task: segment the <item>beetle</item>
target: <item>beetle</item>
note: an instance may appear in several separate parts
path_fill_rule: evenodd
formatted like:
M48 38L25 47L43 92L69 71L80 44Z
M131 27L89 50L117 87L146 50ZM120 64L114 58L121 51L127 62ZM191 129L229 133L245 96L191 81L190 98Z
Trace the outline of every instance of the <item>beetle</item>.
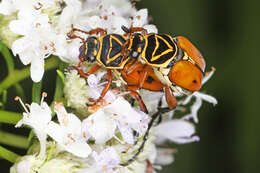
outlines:
M173 37L167 34L153 34L155 33L148 34L145 28L139 27L133 27L127 28L123 25L122 28L125 32L130 37L125 45L127 49L132 57L138 57L138 60L142 63L153 68L154 72L160 81L171 89L169 92L175 92L184 94L188 95L195 91L199 90L201 87L202 77L203 79L206 64L204 59L202 55L198 49L185 37L181 36ZM173 108L177 105L172 105Z
M101 94L98 100L94 101L94 105L103 99L105 95L110 87L112 82L112 70L123 69L126 63L129 61L130 57L125 53L123 48L126 41L126 37L122 35L118 34L107 34L106 30L99 28L94 29L87 32L73 27L72 24L72 30L66 35L71 39L77 38L81 39L83 43L79 49L79 57L80 63L76 66L71 67L79 72L80 76L85 78L91 74L95 73L97 71L102 67L106 68L107 74L107 79L108 81ZM82 63L85 61L95 63L88 72L84 72L81 68ZM74 34L76 32L81 32L85 34L90 35L86 40L83 38ZM100 34L101 37L91 36L95 34Z

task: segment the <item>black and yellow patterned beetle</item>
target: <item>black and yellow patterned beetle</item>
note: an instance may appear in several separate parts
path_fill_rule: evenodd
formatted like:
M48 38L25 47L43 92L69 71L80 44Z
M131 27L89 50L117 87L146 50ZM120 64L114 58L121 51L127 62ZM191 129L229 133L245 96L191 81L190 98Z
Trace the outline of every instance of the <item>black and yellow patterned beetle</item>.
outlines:
M122 28L129 36L126 46L129 51L131 56L133 57L137 55L139 61L146 65L153 67L154 72L160 81L164 84L171 88L172 91L185 94L189 94L200 89L205 68L205 61L203 57L197 48L186 38L182 36L172 37L167 34L153 34L155 33L148 34L146 30L141 27L137 27L127 28L122 25ZM135 44L135 46L131 45Z
M94 73L102 67L106 68L107 74L107 80L108 80L107 84L104 88L98 100L92 102L95 104L102 100L105 95L110 87L112 80L112 70L123 70L125 66L129 61L131 59L136 59L139 54L132 53L131 49L132 50L136 50L137 46L140 42L139 38L143 38L142 36L138 37L136 33L136 38L130 40L135 44L128 45L128 40L126 36L117 34L107 34L105 30L101 28L97 28L89 31L85 31L75 28L72 25L72 29L70 33L68 33L68 38L73 39L78 38L82 40L82 44L79 50L80 54L79 55L80 63L76 66L71 66L79 72L80 76L85 78L90 75ZM81 64L86 61L94 63L88 72L84 72L81 68ZM89 35L89 36L86 40L77 35L73 34L77 31ZM140 97L138 93L132 90L131 94L133 97L138 98ZM95 34L100 34L100 37L92 36ZM127 47L125 46L127 43Z

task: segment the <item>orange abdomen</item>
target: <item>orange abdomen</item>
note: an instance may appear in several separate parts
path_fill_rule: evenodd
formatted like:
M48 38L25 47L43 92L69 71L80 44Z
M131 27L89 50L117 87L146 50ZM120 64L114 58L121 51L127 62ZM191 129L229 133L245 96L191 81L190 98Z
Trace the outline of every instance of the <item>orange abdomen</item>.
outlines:
M134 69L134 70L127 74L127 72L130 66L134 64L137 61L132 61L128 63L127 64L121 72L120 70L121 76L127 84L128 86L132 86L138 88L141 81L140 79L140 75L145 65L140 62L138 62L137 68ZM163 90L164 85L159 80L154 73L153 69L151 66L147 66L149 67L146 67L147 75L147 77L144 82L142 86L143 89L146 89L152 91L159 91Z

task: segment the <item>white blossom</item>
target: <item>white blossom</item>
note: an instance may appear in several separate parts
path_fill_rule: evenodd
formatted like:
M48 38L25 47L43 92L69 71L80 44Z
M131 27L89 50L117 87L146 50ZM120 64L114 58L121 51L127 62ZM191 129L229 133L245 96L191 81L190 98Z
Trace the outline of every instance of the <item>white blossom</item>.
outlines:
M114 136L116 131L116 127L118 127L123 138L126 143L132 144L134 143L133 130L141 134L142 134L146 131L148 124L148 119L147 115L140 111L133 109L127 101L121 97L118 97L115 101L108 105L100 109L96 112L92 114L86 119L83 122L84 126L88 127L87 130L90 135L95 139L96 143L105 143Z
M156 164L163 165L168 165L172 163L173 161L174 163L174 157L173 155L176 151L174 149L166 148L157 148L157 156L155 162Z
M75 155L76 156L86 158L91 153L91 149L89 145L87 144L86 139L83 135L82 133L81 126L81 122L79 118L78 120L78 117L71 113L67 113L64 107L61 103L56 103L54 107L54 111L57 113L59 124L56 123L52 121L48 124L47 131L48 135L52 137L55 141L57 141L60 146L65 150Z
M70 70L70 71L66 73L64 91L64 93L67 100L67 106L77 109L84 109L86 106L89 97L86 91L88 87L87 87L85 79L80 77L76 70Z
M51 113L52 113L49 107L46 102L43 101L43 99L46 95L44 92L42 97L40 105L36 103L33 102L29 107L29 111L26 107L23 103L22 103L20 98L16 98L20 101L24 108L26 112L23 113L23 118L17 123L15 127L20 127L24 124L30 126L34 131L40 142L40 145L41 147L39 156L41 157L45 157L46 144L46 140L47 136L46 129L48 124L51 120Z
M199 137L195 135L195 127L193 123L187 120L193 119L196 124L198 120L198 112L203 100L216 105L217 101L214 97L197 91L188 96L180 95L174 93L178 101L177 107L173 110L162 115L162 122L157 124L157 119L151 126L147 140L143 142L144 134L148 134L147 130L151 115L158 111L159 102L163 101L161 107L167 107L166 99L163 92L153 92L142 90L140 94L149 112L149 115L141 111L127 101L129 93L123 89L118 81L113 81L111 86L101 101L91 106L92 101L98 100L107 82L104 69L85 78L81 77L75 69L65 73L66 77L64 83L64 105L60 102L54 104L54 110L59 121L51 120L52 111L44 100L44 93L40 104L33 103L29 106L22 104L24 108L23 119L18 122L16 126L27 125L33 129L40 142L40 154L21 157L10 170L11 173L58 172L67 173L71 172L90 173L147 173L147 167L161 169L160 165L165 165L173 162L175 149L165 148L157 148L156 145L161 144L167 140L179 144L199 141ZM30 65L31 77L34 82L39 82L44 74L44 61L51 55L57 56L66 63L76 65L79 61L79 48L82 44L82 39L69 39L67 35L72 30L72 25L76 28L88 31L92 29L101 28L105 29L108 34L114 33L123 34L122 25L129 27L143 27L150 33L157 33L158 31L155 25L149 24L147 8L138 10L132 6L131 1L127 0L28 0L21 1L16 0L3 0L0 4L0 14L10 15L14 18L9 25L9 30L19 38L12 42L11 48L14 55L18 55L24 65ZM181 110L192 101L194 101L190 107L190 113L179 119L174 116L175 111ZM121 164L129 161L145 142L144 147L136 159L128 167ZM206 83L213 74L214 69L202 79L202 84ZM83 71L88 71L93 64L83 63L81 67ZM74 33L86 40L89 35L79 32ZM65 111L67 107L72 108L69 112ZM47 144L47 135L50 137ZM77 116L79 112L82 116ZM50 142L54 146L49 146Z
M68 41L67 34L71 29L72 24L76 27L88 31L99 27L105 29L109 33L125 34L121 27L123 25L127 27L134 26L143 27L150 32L157 33L156 26L148 24L148 14L147 9L142 9L138 11L134 8L133 8L129 0L112 0L108 1L106 0L94 1L64 0L66 1L58 0L53 1L45 0L40 0L36 1L30 0L23 1L15 0L3 0L0 5L0 13L7 15L17 11L17 20L10 21L10 29L13 33L23 36L12 43L12 50L14 55L18 55L24 65L31 63L33 67L31 67L31 77L34 82L38 82L41 80L44 73L44 60L52 54L58 56L63 61L70 63L75 63L79 62L78 56L79 54L80 40L76 39ZM65 3L65 8L61 7L61 3ZM87 34L81 37L86 38Z
M29 155L22 157L19 161L19 162L14 165L10 168L10 173L36 173L36 172L41 165L43 164L44 160L40 159L41 158L36 157L33 155Z
M14 7L13 1L11 0L2 0L0 4L0 14L6 15L10 15L12 13L16 11L16 9Z
M171 141L176 143L181 144L192 142L199 141L199 137L197 136L193 136L195 132L195 128L193 124L189 123L189 122L184 120L176 119L177 120L172 120L164 122L163 122L156 127L155 128L155 133L157 137L163 139L167 139Z
M104 150L99 154L98 154L95 152L92 153L92 155L94 158L96 162L96 163L100 169L104 172L114 173L117 172L112 169L118 166L120 162L120 158L116 151L113 147L109 147Z

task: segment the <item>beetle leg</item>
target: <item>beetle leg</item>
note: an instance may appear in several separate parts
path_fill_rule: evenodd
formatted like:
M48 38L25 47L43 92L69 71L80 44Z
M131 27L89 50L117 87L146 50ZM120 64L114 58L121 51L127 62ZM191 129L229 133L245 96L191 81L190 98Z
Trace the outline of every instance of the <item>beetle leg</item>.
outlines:
M87 76L91 74L93 74L101 68L101 66L97 64L94 64L86 74L87 74Z
M141 97L137 91L135 90L139 89L135 86L126 86L126 90L129 91L130 95L133 97L139 102L140 108L143 112L148 113L148 111Z
M147 35L148 33L148 32L145 28L141 27L132 27L132 26L129 28L126 27L122 25L121 27L122 29L126 34L127 35L131 35L136 32L141 32L143 36L144 35Z
M101 28L96 28L89 31L85 31L80 29L74 28L73 29L73 33L75 31L83 33L89 35L99 34L100 33L103 37L103 35L107 35L107 31L105 29Z
M146 162L146 172L144 173L152 173L153 171L153 166L151 162L147 159Z
M145 65L140 75L139 88L142 88L144 83L145 83L146 80L148 75L148 70L149 66Z
M95 28L97 29L93 29L89 31L89 32L90 35L99 34L100 32L101 36L107 35L107 31L105 29L101 28Z
M177 106L177 102L176 98L173 93L171 89L167 86L164 87L166 101L168 105L171 109L175 108Z
M110 87L112 83L112 72L109 68L107 71L107 79L108 81L106 85L102 91L100 96L96 101L95 100L93 104L87 104L90 106L94 106L95 105L102 100L108 91L108 90Z
M144 65L138 62L140 61L135 61L129 68L128 67L126 71L125 69L127 75L128 75L133 72L133 71L141 66L142 66Z
M81 66L82 62L81 62L76 66L69 66L68 68L69 70L73 69L78 71L79 75L84 78L85 78L91 74L93 74L101 68L101 66L97 64L94 64L90 69L88 72L84 72L81 68Z

